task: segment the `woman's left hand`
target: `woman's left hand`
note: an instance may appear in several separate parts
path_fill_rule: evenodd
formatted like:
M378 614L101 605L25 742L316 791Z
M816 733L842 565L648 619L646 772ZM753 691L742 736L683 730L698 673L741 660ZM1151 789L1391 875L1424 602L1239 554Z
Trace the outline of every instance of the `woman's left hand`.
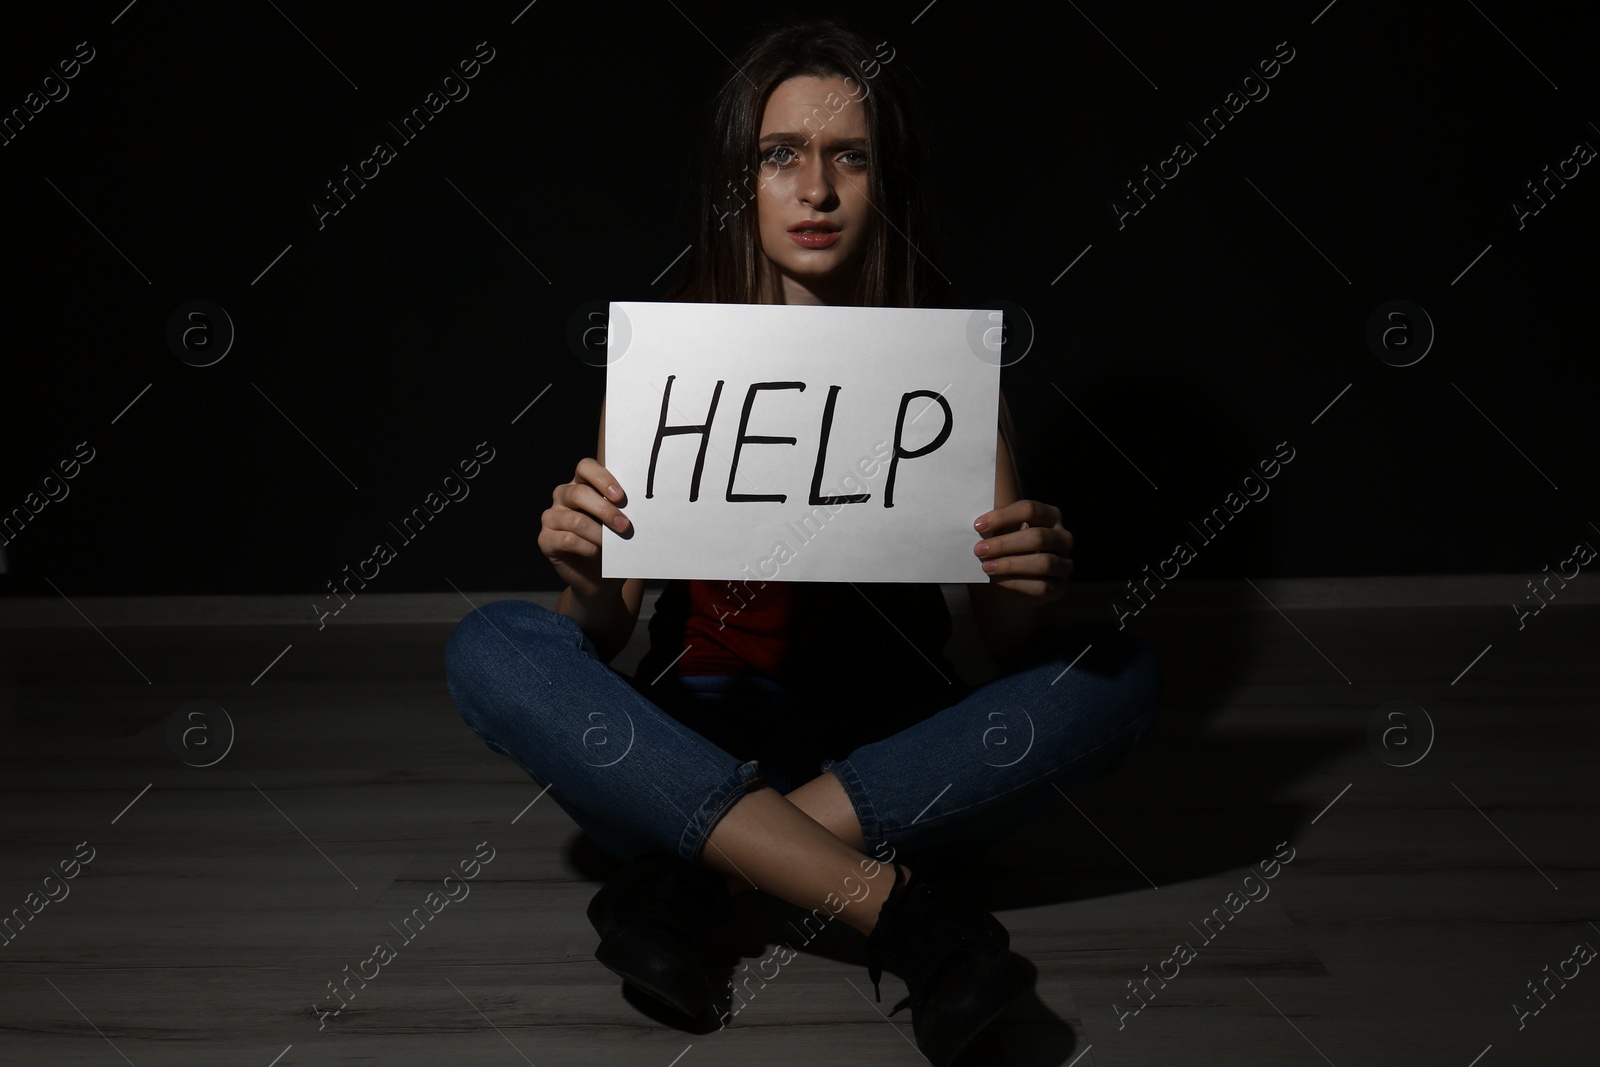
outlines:
M976 544L974 550L990 577L990 583L1019 592L1042 606L1060 598L1066 593L1066 582L1073 569L1071 554L1074 536L1063 527L1059 508L1030 499L1021 499L980 515L973 525L985 538Z

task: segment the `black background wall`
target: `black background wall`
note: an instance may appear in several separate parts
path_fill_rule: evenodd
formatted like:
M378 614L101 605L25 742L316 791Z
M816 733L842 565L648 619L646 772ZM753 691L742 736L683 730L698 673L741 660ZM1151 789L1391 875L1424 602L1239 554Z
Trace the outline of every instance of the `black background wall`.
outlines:
M540 513L593 445L605 374L570 351L567 324L586 301L659 299L691 234L693 132L753 23L752 5L706 3L202 4L115 0L31 13L0 38L0 106L10 113L86 40L93 53L59 99L10 129L0 159L6 218L5 359L0 391L0 508L9 515L84 441L94 454L56 499L7 535L4 592L22 594L319 593L485 440L495 459L368 587L374 592L558 587L536 544ZM1038 336L1002 383L1019 423L1026 494L1060 505L1077 540L1077 578L1124 580L1186 539L1201 549L1186 575L1262 577L1502 571L1533 574L1600 536L1595 477L1594 252L1600 181L1587 164L1518 225L1525 183L1600 141L1591 33L1560 8L1460 2L1410 8L1357 0L1211 5L993 5L920 0L846 8L925 83L946 249L938 262L960 307L1002 300L1027 310ZM224 308L237 332L226 358L205 368L183 362L166 338L173 311L197 298ZM1394 367L1367 343L1368 318L1392 299L1424 308L1438 334L1421 362ZM1270 492L1203 547L1190 529L1283 441L1295 450ZM494 58L410 144L390 129L482 43ZM1266 58L1294 56L1209 144L1190 129ZM384 139L397 156L320 228L311 202ZM1119 220L1111 201L1185 140L1197 154L1138 214Z

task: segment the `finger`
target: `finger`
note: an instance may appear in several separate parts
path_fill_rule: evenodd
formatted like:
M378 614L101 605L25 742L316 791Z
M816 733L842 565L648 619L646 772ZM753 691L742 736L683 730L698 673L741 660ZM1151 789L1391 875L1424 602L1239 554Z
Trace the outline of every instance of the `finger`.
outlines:
M579 461L575 475L575 480L586 482L591 485L608 500L619 503L625 502L626 495L611 472L597 460L591 457L585 457Z
M591 558L598 556L602 547L579 534L571 530L548 528L540 535L540 549L554 562L554 553Z
M1052 552L1070 556L1070 538L1065 531L1054 527L1037 527L1031 526L1023 530L988 538L973 545L975 554L986 559L1004 556L1038 552Z
M553 541L565 541L559 534L570 533L597 547L601 544L601 530L599 522L585 512L561 507L557 507L547 510L543 522L543 532L551 533Z
M608 522L614 517L605 513L605 509L612 506L601 497L592 485L580 481L559 484L552 492L552 511L572 511L587 515L601 522Z
M1007 579L993 584L1019 594L1043 601L1058 599L1065 594L1065 585L1058 579L1043 580L1033 579Z
M1042 552L1023 555L1008 556L1003 558L985 560L982 568L993 578L1008 578L1017 577L1066 579L1073 571L1073 561L1052 553Z
M584 513L620 532L627 529L630 522L620 509L601 496L593 485L575 481L558 487L555 495L557 503L567 508Z
M1054 506L1030 499L1021 499L985 513L973 525L982 532L999 532L1016 527L1026 521L1030 526L1053 526L1059 523L1062 514ZM978 523L986 520L986 524L980 527Z

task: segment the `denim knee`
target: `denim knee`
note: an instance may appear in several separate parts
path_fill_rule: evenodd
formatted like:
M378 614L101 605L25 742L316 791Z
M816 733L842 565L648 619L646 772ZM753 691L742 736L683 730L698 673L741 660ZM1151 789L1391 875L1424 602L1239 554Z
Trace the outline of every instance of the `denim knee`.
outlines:
M1111 740L1106 751L1101 754L1102 774L1115 768L1148 732L1155 718L1162 690L1162 678L1154 650L1143 639L1104 620L1091 620L1046 633L1012 658L1012 670L1045 667L1046 691L1059 690L1059 713L1076 716L1084 714L1084 706L1073 699L1077 693L1092 703L1097 735ZM1079 685L1056 685L1070 668Z
M1114 694L1117 716L1129 727L1123 757L1148 733L1157 715L1163 688L1163 680L1155 650L1140 637L1125 629L1119 629L1106 620L1095 620L1081 626L1084 642L1093 646L1072 669L1089 671L1115 681Z
M497 712L517 705L514 695L522 683L515 676L530 666L539 671L539 662L547 648L579 647L585 637L573 619L530 601L507 599L484 604L465 616L452 631L445 653L447 687L456 708L473 730L483 736Z

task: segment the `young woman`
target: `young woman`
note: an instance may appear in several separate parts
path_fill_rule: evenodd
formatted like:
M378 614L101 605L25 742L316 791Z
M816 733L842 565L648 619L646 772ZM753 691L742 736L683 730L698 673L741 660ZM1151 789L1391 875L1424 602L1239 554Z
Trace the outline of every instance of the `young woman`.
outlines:
M700 957L701 941L732 893L755 888L859 931L875 989L885 964L908 982L917 1045L936 1065L952 1061L1019 994L1004 926L934 870L1026 821L1068 789L1112 769L1148 729L1161 685L1150 649L1104 622L1063 628L1054 621L1070 575L1072 538L1055 506L1022 497L1002 395L993 509L975 517L971 605L983 640L1002 672L976 689L963 682L943 653L951 622L937 584L668 581L649 624L651 648L631 679L608 667L636 629L644 580L601 577L602 523L629 537L628 492L604 466L604 405L594 457L581 459L543 514L539 546L566 585L554 612L524 600L489 603L463 619L448 646L448 687L464 719L489 747L510 757L623 865L589 905L602 964L691 1017L718 1011L724 1025L778 970L749 974L727 997ZM920 137L962 151L961 133L917 124L896 50L833 22L813 22L770 30L747 46L713 104L698 240L669 299L708 302L914 306L933 304L933 236L918 170Z

